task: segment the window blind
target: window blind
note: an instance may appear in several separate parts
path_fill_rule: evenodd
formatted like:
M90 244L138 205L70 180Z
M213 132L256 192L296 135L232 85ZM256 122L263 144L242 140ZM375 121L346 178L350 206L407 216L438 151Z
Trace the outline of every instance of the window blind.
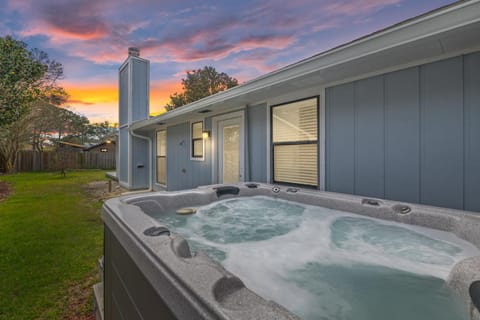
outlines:
M279 181L305 185L317 186L318 175L317 172L317 144L301 144L295 145L278 145L274 146L274 177L275 181Z
M310 99L302 101L291 103L284 105L273 107L273 143L283 142L306 141L317 141L317 99Z
M191 148L192 146L192 151L191 156L195 158L202 158L204 154L204 152L203 148L204 144L202 135L203 129L203 122L201 121L199 122L192 123L191 135L192 141Z
M166 131L164 130L160 131L157 131L157 156L166 156Z
M318 150L317 146L318 134L318 102L317 98L313 98L272 107L272 132L274 181L313 186L317 186L318 182Z
M157 157L157 182L161 184L166 184L166 158L164 157Z
M162 131L157 131L156 138L157 149L156 151L157 159L156 163L157 173L157 183L164 184L166 184L166 131L164 130L160 130Z

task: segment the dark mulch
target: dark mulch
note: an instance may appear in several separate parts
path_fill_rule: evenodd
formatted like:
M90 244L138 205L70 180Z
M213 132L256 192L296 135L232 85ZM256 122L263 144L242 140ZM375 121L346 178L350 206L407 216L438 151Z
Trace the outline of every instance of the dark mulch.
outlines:
M10 186L5 182L0 181L0 201L1 201L6 198L11 194L12 190Z
M68 293L68 308L63 316L63 320L95 320L95 314L93 310L92 312L93 300L92 287L95 282L99 282L96 273L92 273L86 280L79 283L70 287Z

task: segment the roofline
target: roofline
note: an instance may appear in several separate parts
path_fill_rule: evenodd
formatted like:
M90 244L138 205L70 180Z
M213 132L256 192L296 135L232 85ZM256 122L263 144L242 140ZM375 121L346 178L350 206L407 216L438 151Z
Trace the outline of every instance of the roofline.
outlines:
M85 146L69 142L63 141L57 141L57 143L66 145L78 148L82 148L83 149L84 147Z
M325 51L255 78L235 87L229 89L193 102L168 112L149 119L138 121L132 124L131 130L134 130L163 121L169 120L200 109L206 106L221 102L223 100L235 98L251 91L262 89L285 81L291 79L356 59L406 43L460 27L467 24L480 21L480 15L477 14L476 19L470 20L463 15L457 19L454 23L446 23L442 28L425 32L422 27L418 28L416 37L406 39L404 42L381 46L375 50L368 51L346 59L337 59L326 64L317 66L317 68L310 68L306 71L299 70L296 74L290 74L291 70L299 69L310 63L315 62L319 63L338 53L356 49L363 44L375 41L381 41L381 38L387 35L414 27L420 24L425 23L437 17L461 10L466 7L474 5L479 5L480 0L462 0L457 2L438 8L387 27ZM471 11L475 13L475 9ZM279 79L272 79L276 77Z
M117 143L113 140L112 139L109 143L106 141L101 142L88 147L86 147L85 146L84 151L88 151L94 148L98 147L102 145L111 144L115 144Z

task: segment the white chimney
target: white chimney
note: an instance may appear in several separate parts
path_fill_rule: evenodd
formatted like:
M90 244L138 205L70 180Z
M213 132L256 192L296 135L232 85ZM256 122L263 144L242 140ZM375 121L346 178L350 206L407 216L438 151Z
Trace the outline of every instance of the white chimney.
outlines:
M133 135L130 131L131 125L137 121L148 119L149 115L149 61L139 57L139 49L131 46L128 50L128 56L126 60L119 69L119 134L117 172L117 176L121 185L130 189L137 189L149 187L149 170L143 167L150 161L147 155L149 154L148 143L143 139Z

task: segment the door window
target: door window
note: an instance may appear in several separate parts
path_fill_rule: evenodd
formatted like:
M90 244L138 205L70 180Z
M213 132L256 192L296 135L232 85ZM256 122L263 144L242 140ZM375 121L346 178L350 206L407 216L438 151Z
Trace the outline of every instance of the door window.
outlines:
M222 130L223 142L223 159L222 163L223 171L223 183L235 183L239 181L239 162L240 138L239 140L240 129L239 125L232 125L230 126L224 126Z

